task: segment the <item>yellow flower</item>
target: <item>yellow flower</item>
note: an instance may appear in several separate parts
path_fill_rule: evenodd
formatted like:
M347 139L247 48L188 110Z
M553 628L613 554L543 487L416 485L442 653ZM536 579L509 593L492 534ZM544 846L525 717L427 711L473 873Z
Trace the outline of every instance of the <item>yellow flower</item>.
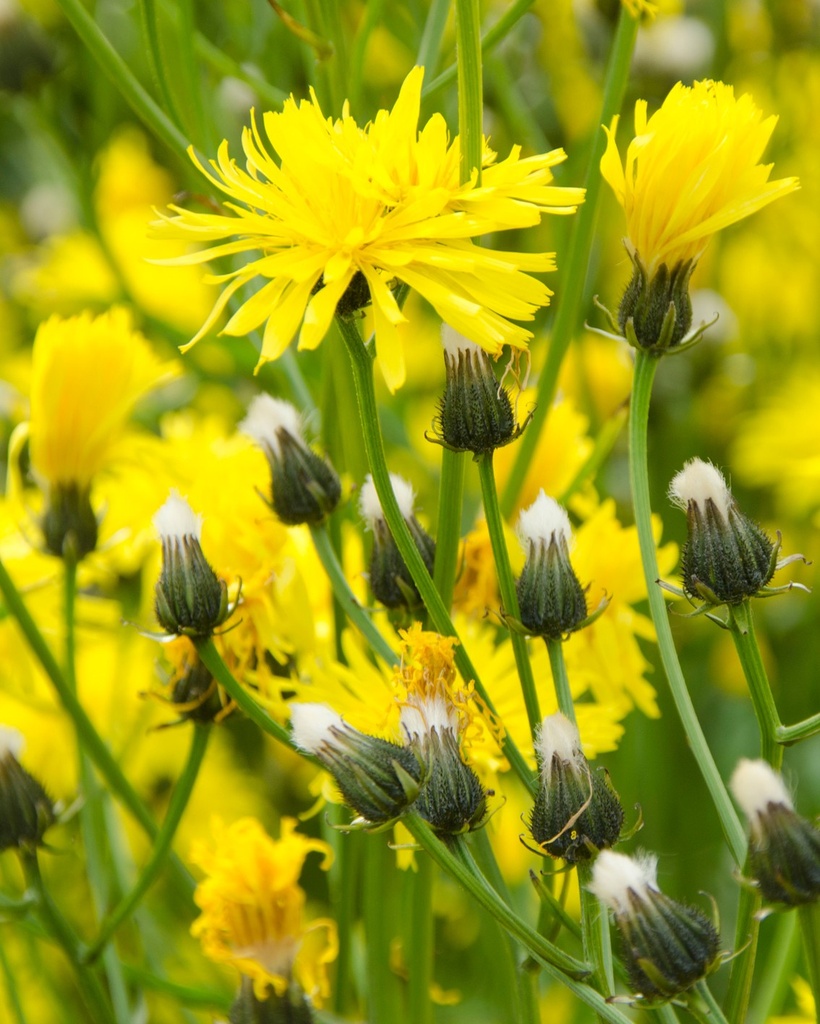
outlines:
M647 102L639 99L635 108L635 137L629 144L623 164L616 143L617 117L607 132L608 142L600 169L625 211L629 248L639 258L650 280L662 263L670 268L699 259L712 235L799 187L796 177L768 181L771 166L759 163L778 118L764 118L748 94L736 99L731 85L707 80L688 87L676 83L657 112L647 119Z
M318 919L306 924L304 910L306 897L298 881L305 859L312 850L324 854L323 868L329 867L333 853L327 843L295 833L296 820L282 819L280 840L272 841L255 818L243 818L226 828L218 821L214 825L215 846L197 841L191 852L191 859L206 872L206 878L198 885L194 899L202 911L190 930L200 939L204 954L214 962L231 964L253 981L256 998L266 999L269 985L282 996L293 979L317 1006L329 992L326 967L337 955L336 923L328 919Z
M30 435L31 463L36 476L50 486L87 488L96 474L107 464L135 403L152 388L172 376L171 364L162 364L143 337L132 328L129 314L124 309L114 308L96 318L87 313L67 319L53 316L40 325L34 342L31 392Z
M280 357L299 328L299 348L312 350L322 341L338 308L347 315L372 302L381 369L391 389L404 383L404 358L397 329L406 320L390 287L400 281L415 289L457 330L496 356L505 344L523 349L532 334L508 319L529 320L549 298L549 288L523 271L553 270L553 255L489 251L471 240L489 232L538 224L542 213L572 213L583 198L583 190L554 187L550 168L566 157L561 150L522 159L517 146L503 162L484 146L481 185L475 170L470 183L459 183L460 140L449 141L445 120L437 113L418 131L423 68L415 68L408 74L392 112L383 110L364 128L358 126L345 104L341 120L325 118L313 93L310 101L287 100L281 112L263 114L264 139L256 118L242 134L247 170L239 169L224 140L209 172L192 153L191 157L212 184L229 197L228 213L194 212L177 207L155 225L160 236L219 245L166 261L176 265L200 263L219 256L258 253L251 261L215 279L226 287L192 344L210 331L233 296L256 277L266 282L232 314L222 333L241 336L265 323L260 363Z

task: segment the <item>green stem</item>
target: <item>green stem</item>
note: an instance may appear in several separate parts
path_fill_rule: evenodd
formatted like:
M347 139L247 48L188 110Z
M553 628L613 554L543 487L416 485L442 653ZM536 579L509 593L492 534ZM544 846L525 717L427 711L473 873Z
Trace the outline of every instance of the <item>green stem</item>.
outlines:
M799 932L797 915L792 913L782 913L775 916L774 931L765 961L761 963L760 977L756 987L754 1004L750 1008L744 1024L765 1024L773 1016L779 1013L790 988L790 981L794 976L801 944Z
M135 113L146 126L175 153L184 154L190 143L155 102L139 82L83 5L82 0L57 0L61 9L95 60Z
M294 749L290 735L286 729L272 718L264 708L256 702L248 692L235 678L225 664L214 644L212 638L197 638L195 645L200 658L217 682L248 717L264 731L289 748Z
M757 914L761 905L761 899L757 890L747 886L742 886L739 897L734 939L734 949L740 951L732 961L729 982L724 1002L725 1015L732 1024L742 1024L746 1019L749 1008L758 946L760 923Z
M61 948L69 961L75 973L81 994L90 1014L89 1020L95 1024L113 1024L114 1020L113 1012L107 997L95 973L79 960L79 942L71 927L52 900L43 882L38 863L36 852L20 854L28 885L37 893L39 914L45 928Z
M539 963L548 975L563 984L603 1019L611 1024L628 1024L628 1018L589 986L578 979L586 974L587 967L556 948L517 916L500 898L475 868L462 837L456 837L452 842L453 850L435 836L427 823L415 815L408 815L402 821L416 840L440 867L449 874L512 935L516 938Z
M559 711L576 724L576 717L563 652L563 645L561 640L549 638L545 638Z
M374 624L368 613L358 602L347 581L325 526L311 526L311 534L317 553L330 580L334 595L350 621L354 624L373 650L384 662L387 667L391 668L398 663L399 658Z
M816 902L798 908L797 912L803 941L803 954L809 983L811 987L816 1007L820 1007L820 905Z
M599 992L605 997L611 996L614 988L614 979L610 932L608 918L599 901L588 888L592 878L592 867L590 862L577 864L578 881L580 894L582 940L584 959L594 967L592 980Z
M503 523L499 507L493 464L493 452L480 456L478 463L485 515L492 548L504 611L515 620L520 620L520 612L515 582L503 529ZM533 741L541 723L541 713L526 638L513 628L510 636Z
M590 255L594 239L602 184L599 166L606 142L604 131L597 131L593 137L585 179L586 197L574 220L566 259L561 272L559 290L561 296L551 333L546 363L539 377L534 415L518 446L516 459L506 483L501 503L504 514L509 515L514 508L528 471L555 396L559 372L568 347L577 330L585 291ZM621 10L606 75L600 121L607 126L621 108L629 77L629 72L639 21L629 14L624 4Z
M460 169L461 183L469 182L476 170L478 176L476 184L480 186L483 151L483 90L479 0L455 0L458 91L458 116L461 164Z
M210 726L195 724L187 761L176 783L165 817L157 835L152 852L138 880L131 890L110 913L104 923L98 937L86 954L86 962L93 962L107 945L118 928L130 915L162 870L178 827L191 795L205 754L210 733Z
M636 352L633 390L630 408L629 433L630 479L635 519L651 614L655 627L660 656L678 714L691 749L716 808L730 851L738 867L745 860L747 846L745 832L737 816L717 768L696 715L677 656L665 602L657 582L659 575L654 537L652 532L647 455L648 417L652 386L659 358L644 350Z
M365 7L354 41L351 54L347 94L353 116L359 118L359 123L363 123L366 118L362 118L360 108L362 89L362 79L368 42L374 29L382 17L385 0L369 0Z
M421 856L416 859L416 870L408 880L412 888L407 953L408 981L408 1019L415 1024L433 1024L434 1017L430 991L433 978L434 943L434 922L432 900L434 874L432 859Z
M424 67L428 75L435 71L439 58L442 37L446 26L451 7L450 0L431 0L416 58L416 65ZM454 65L453 75L457 69Z
M776 732L778 742L784 745L790 745L802 740L810 737L820 732L820 712L798 723L788 726L779 726Z
M28 643L54 687L63 708L72 720L81 746L94 763L112 793L128 810L152 840L157 836L158 828L150 812L133 789L115 759L94 727L65 677L23 601L4 565L0 559L0 588L9 611L16 619ZM177 861L178 874L189 891L193 888L192 878Z
M352 367L364 440L375 488L387 523L401 555L420 594L435 629L442 635L458 637L448 612L416 546L395 498L386 461L373 380L374 348L364 345L355 322L338 317L337 322L347 345ZM457 667L464 679L474 681L476 690L491 713L495 714L494 706L463 645L459 643L454 652ZM536 792L534 775L507 732L501 747L511 767L519 776L531 793Z
M487 32L480 36L480 52L483 53L492 49L497 43L503 39L514 25L527 11L533 4L535 0L515 0L508 9L504 12ZM452 65L434 79L430 80L426 85L422 94L424 98L454 81L459 73L460 62Z
M4 977L7 999L16 1024L27 1024L27 1018L20 999L18 989L18 979L6 956L6 943L0 941L0 968Z
M760 732L762 756L777 770L783 762L783 747L778 743L777 732L781 724L761 656L754 629L751 604L748 598L739 605L728 607L728 624L748 686Z
M166 69L166 63L162 50L159 27L157 6L155 0L139 0L139 11L147 44L146 51L149 66L165 108L176 128L181 128L182 120L171 90Z
M458 563L464 483L466 464L465 453L451 451L442 447L442 454L434 569L433 579L445 608L451 609Z
M329 804L326 811L327 826L323 833L334 851L334 870L329 873L328 881L338 936L338 955L335 962L332 987L333 1013L345 1018L356 1002L356 985L354 977L354 946L359 900L363 845L370 840L370 836L357 832L343 834L334 826L344 826L349 820L348 809L343 805Z
M398 980L391 966L390 959L396 914L390 910L391 898L395 890L395 855L382 836L372 836L365 849L366 884L363 893L363 916L366 940L366 987L369 1024L392 1024L401 1019Z
M712 994L705 980L701 980L696 987L694 996L690 996L687 1008L700 1020L707 1024L729 1024L719 1005ZM698 1004L698 998L705 1004L706 1011L704 1014Z

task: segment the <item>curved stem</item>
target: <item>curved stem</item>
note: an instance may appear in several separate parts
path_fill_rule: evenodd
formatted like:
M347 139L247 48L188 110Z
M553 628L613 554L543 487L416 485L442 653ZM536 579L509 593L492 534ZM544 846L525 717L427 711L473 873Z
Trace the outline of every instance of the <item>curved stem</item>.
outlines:
M20 594L0 558L0 590L10 613L15 617L28 643L54 687L63 708L72 720L80 744L93 762L113 794L128 810L152 840L156 838L158 828L150 812L133 789L109 749L99 735L73 691L25 605ZM181 863L175 860L177 874L189 892L193 890L193 881Z
M264 731L291 749L294 749L290 735L286 729L272 718L268 713L235 678L223 661L211 638L200 638L194 642L200 658L212 675L245 714Z
M788 726L779 726L776 731L776 735L778 742L784 745L789 745L810 737L820 732L820 712L798 723Z
M761 754L775 769L779 769L783 760L783 749L777 739L777 732L781 724L768 679L762 660L754 629L751 605L748 599L738 605L729 607L728 624L749 689L761 736Z
M499 507L493 464L493 455L492 451L480 457L478 464L485 515L492 548L504 611L514 619L520 620L520 613L516 587L503 530L503 524ZM510 637L533 740L541 722L541 715L526 637L514 630L510 630Z
M743 864L747 847L745 833L729 798L696 715L677 656L665 602L657 582L659 576L654 538L652 532L647 456L648 415L653 381L659 357L640 349L636 356L629 425L629 464L634 513L651 614L655 627L661 659L677 711L693 754L715 805L727 843L737 865Z
M87 962L93 962L109 942L118 928L129 916L162 870L179 824L190 799L205 754L210 733L210 725L195 725L187 760L174 789L165 817L157 835L152 853L135 885L131 890L110 913L104 922L98 937L88 951L85 958Z
M114 1020L113 1012L105 992L94 972L81 962L79 955L79 942L72 928L62 915L45 887L40 871L36 852L21 854L21 860L28 885L36 892L38 900L37 906L44 926L62 949L74 970L82 996L90 1013L89 1020L96 1024L113 1024Z
M373 623L368 613L358 602L347 581L325 526L311 526L311 534L317 553L330 580L334 595L350 621L354 624L373 650L385 663L388 668L398 664L399 658Z
M337 322L347 345L353 372L365 445L375 488L387 523L401 555L420 594L435 629L442 635L458 637L449 614L416 546L400 510L394 494L386 461L373 380L373 348L365 345L354 322L338 317ZM459 643L454 652L457 666L464 680L473 680L477 691L491 713L495 713L494 706L463 645ZM502 746L503 752L511 767L519 776L531 793L535 792L535 782L533 774L517 747L506 732Z
M602 181L599 166L606 142L603 131L598 130L593 137L585 179L586 197L574 220L568 251L561 273L559 293L561 297L550 336L550 345L545 366L539 377L535 408L532 420L522 438L513 467L506 483L501 504L503 512L508 515L515 506L555 396L559 371L569 345L577 330L584 293L598 212ZM608 125L621 108L629 77L630 64L640 19L633 18L623 3L606 73L600 123Z
M563 651L562 641L557 639L545 638L559 710L574 723L576 723L576 717L568 679Z

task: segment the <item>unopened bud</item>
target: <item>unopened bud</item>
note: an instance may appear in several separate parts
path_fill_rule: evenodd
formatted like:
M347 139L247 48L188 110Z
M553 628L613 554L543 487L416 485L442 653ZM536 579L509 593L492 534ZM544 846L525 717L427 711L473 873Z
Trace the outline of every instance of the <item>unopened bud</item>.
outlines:
M679 262L670 270L666 263L661 264L650 279L637 254L630 253L633 265L633 275L622 298L618 311L618 324L622 334L641 348L653 351L664 351L680 344L692 326L692 305L689 293L689 284L696 261Z
M55 819L54 806L41 784L23 768L19 761L24 745L23 737L17 730L6 726L0 726L0 850L15 848L30 851L39 846L45 832Z
M68 555L70 545L72 558L78 560L95 550L98 537L98 522L91 504L89 487L73 484L56 484L47 488L46 504L41 524L46 550L59 557Z
M300 987L293 981L281 995L270 985L266 999L259 999L255 993L253 981L243 976L240 989L231 1008L229 1016L229 1024L314 1024L315 1018L309 1003Z

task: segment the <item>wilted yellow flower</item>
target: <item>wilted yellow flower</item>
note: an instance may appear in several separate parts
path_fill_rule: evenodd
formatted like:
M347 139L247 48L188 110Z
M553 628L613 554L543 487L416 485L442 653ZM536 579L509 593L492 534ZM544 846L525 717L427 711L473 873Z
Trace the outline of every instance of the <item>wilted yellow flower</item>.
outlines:
M459 139L450 141L443 116L436 114L418 131L423 68L414 68L406 78L392 112L383 110L364 128L358 126L345 104L341 120L326 119L313 92L310 101L287 100L281 113L266 112L261 120L267 143L255 118L242 134L247 170L239 169L224 140L209 172L191 151L192 159L213 185L229 197L228 214L171 208L175 216L163 216L156 226L161 237L219 244L166 262L177 265L200 263L216 257L258 252L257 257L215 279L226 287L192 344L210 331L233 296L257 277L266 282L239 306L222 331L241 336L265 323L260 362L278 358L300 328L299 348L312 350L322 341L337 310L347 315L372 302L381 370L392 389L404 383L404 358L396 327L406 320L390 288L400 281L419 291L450 325L495 355L506 345L523 348L532 334L508 319L531 320L536 310L549 301L549 288L523 271L553 270L553 255L488 251L471 240L488 232L538 224L542 213L571 213L583 199L583 190L552 186L551 168L566 157L561 149L523 159L517 146L503 162L485 145L480 186L476 170L468 184L459 182Z
M65 319L53 316L40 325L34 342L31 395L30 432L31 461L35 475L51 487L68 486L87 488L96 474L105 466L118 440L135 403L148 391L173 375L172 364L162 364L144 337L133 329L130 316L125 309L115 308L97 317L88 313Z
M231 964L253 981L256 997L265 1000L269 985L282 996L293 979L317 1006L329 993L326 965L334 959L338 949L335 921L318 918L307 924L304 914L306 896L298 881L306 857L312 850L324 854L323 868L328 868L333 854L327 843L295 833L296 820L284 818L281 824L282 835L278 841L272 840L255 818L244 818L227 827L216 821L213 830L216 845L196 842L190 857L207 875L197 888L194 899L203 912L192 925L192 934L200 939L204 954L214 962Z
M635 108L635 137L629 144L623 164L616 143L617 117L606 131L608 142L600 170L623 207L627 223L628 247L636 254L650 279L663 263L671 270L679 264L698 260L713 233L748 216L774 200L798 188L798 179L791 177L769 182L771 166L759 163L778 119L774 115L765 119L748 94L735 99L732 86L706 79L689 87L676 83L657 112L647 119L647 102L639 99Z

